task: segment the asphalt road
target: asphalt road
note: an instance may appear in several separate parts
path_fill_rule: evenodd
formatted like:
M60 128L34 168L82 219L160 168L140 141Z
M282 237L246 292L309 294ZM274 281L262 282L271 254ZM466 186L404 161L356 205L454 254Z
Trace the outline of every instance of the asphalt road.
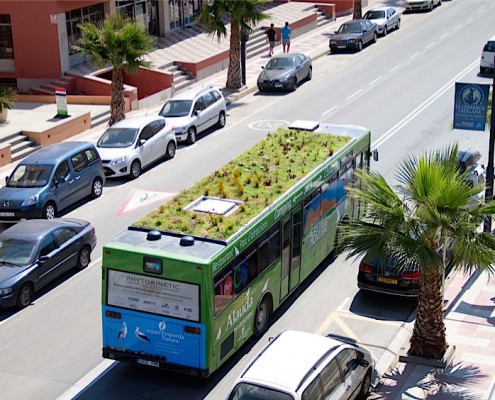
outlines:
M169 196L190 185L260 140L271 130L295 119L312 119L326 122L364 125L372 130L374 143L380 152L380 161L371 166L393 181L396 162L411 153L457 141L464 147L478 148L487 159L488 134L465 131L451 131L455 82L492 82L477 75L482 46L491 32L487 32L495 17L495 7L488 1L469 2L452 0L430 13L404 15L401 29L388 35L358 54L341 54L325 56L315 61L313 80L302 84L294 94L251 94L230 107L226 128L204 135L194 146L180 148L173 160L161 163L145 172L137 181L112 180L106 185L102 198L80 204L65 215L89 219L95 226L99 241L91 266L80 273L67 275L42 293L30 308L18 312L14 310L0 311L0 381L2 385L0 399L155 399L223 399L241 369L266 342L268 337L288 328L324 333L330 332L353 337L369 348L377 359L384 359L390 344L401 333L404 322L411 321L415 302L358 292L356 285L357 263L353 260L327 260L276 315L268 333L258 341L251 340L235 357L207 381L118 363L112 364L101 359L100 272L101 245Z

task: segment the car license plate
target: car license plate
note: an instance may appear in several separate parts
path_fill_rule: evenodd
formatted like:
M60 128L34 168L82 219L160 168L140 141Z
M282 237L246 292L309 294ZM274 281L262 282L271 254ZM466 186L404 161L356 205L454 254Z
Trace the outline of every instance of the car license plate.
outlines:
M15 215L15 213L13 212L0 212L0 216L3 217L14 217Z
M284 86L280 83L276 83L275 86L275 87L280 88Z
M347 47L344 45L339 45L338 44L337 48L343 49Z
M137 363L143 365L155 367L159 368L159 362L151 361L152 360L141 359L137 359Z
M398 283L397 279L386 278L382 277L378 277L378 281L383 283L392 284L396 285Z

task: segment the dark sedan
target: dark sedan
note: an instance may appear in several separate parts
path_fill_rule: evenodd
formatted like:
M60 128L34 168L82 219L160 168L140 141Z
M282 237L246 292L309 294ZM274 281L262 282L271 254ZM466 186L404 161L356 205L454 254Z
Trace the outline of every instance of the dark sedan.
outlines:
M272 57L260 74L257 81L258 90L261 92L265 90L281 89L290 90L296 90L298 84L304 80L311 80L312 76L312 63L311 58L301 53L286 53Z
M32 303L35 292L52 281L65 272L72 268L84 269L89 265L91 252L94 248L97 240L94 227L87 221L71 218L58 218L49 220L26 220L12 226L0 233L0 307L9 307L16 306L22 309Z
M340 50L350 49L360 52L364 46L369 43L374 43L377 41L378 33L377 26L375 23L365 19L361 19L359 20L354 20L343 23L340 27L330 39L329 41L329 45L331 52L336 52Z
M416 297L419 292L419 285L420 273L419 268L415 265L405 266L393 259L388 257L383 263L377 258L367 255L360 261L357 284L360 289L364 290L408 297ZM446 274L451 270L453 257L452 250L452 243L451 241L445 255L446 261ZM442 254L443 250L443 245L437 253Z

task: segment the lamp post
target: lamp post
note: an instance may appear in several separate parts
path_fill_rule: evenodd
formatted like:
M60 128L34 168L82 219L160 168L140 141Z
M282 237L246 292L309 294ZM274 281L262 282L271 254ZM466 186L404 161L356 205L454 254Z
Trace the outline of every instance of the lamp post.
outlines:
M241 71L242 75L241 77L242 81L242 85L246 85L246 43L249 39L249 34L245 32L241 31L241 40L240 44L241 44L240 48L241 52Z
M493 80L492 85L492 94L491 98L492 102L491 107L490 130L489 141L489 152L487 170L487 183L485 193L485 203L491 202L493 199L494 168L495 138L495 71L495 56L494 58ZM492 218L486 218L484 222L484 232L492 232Z

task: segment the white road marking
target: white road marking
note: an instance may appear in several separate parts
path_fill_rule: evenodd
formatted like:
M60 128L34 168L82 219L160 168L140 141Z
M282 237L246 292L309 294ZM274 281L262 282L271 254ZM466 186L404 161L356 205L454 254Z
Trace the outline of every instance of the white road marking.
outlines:
M338 107L338 105L334 105L334 106L322 113L322 117L323 116L334 110Z
M351 94L349 97L348 96L346 100L350 100L355 97L362 92L362 89L357 90L355 93Z
M462 24L457 25L454 29L454 31L456 30L460 30L458 29L462 28Z
M436 42L433 42L429 44L424 48L427 49L428 49L434 46L435 46Z
M401 64L400 64L396 66L391 69L390 68L390 72L393 72L401 67Z
M416 57L421 53L417 52L415 53L408 58L411 60Z
M376 83L383 78L383 76L379 76L379 77L369 83L370 86Z
M449 36L449 33L446 33L440 37L440 40L442 40L448 36Z
M482 9L478 11L478 14L483 14L485 11L485 9Z
M466 22L470 22L473 18L474 17L469 17Z
M379 138L373 144L372 142L372 147L377 148L381 146L398 132L408 123L428 107L436 100L448 90L451 89L452 85L456 82L467 73L478 65L479 61L477 58L473 63L466 68L448 82L427 99L417 107L410 113L404 118L396 124L383 135Z

